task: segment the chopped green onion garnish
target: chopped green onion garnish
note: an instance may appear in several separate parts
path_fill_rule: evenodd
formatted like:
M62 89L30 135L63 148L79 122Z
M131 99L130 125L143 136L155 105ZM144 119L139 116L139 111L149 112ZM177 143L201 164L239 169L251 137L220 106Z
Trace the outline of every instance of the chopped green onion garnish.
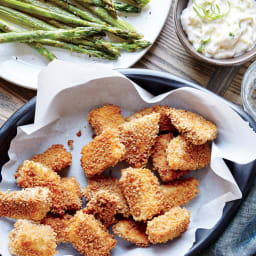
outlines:
M231 7L230 1L227 1L228 6L228 10L226 12L222 13L220 8L218 4L212 3L206 0L202 5L198 5L196 2L196 0L193 0L193 5L194 3L193 9L200 18L203 19L214 20L222 18L228 15L230 11Z
M210 42L211 39L210 38L206 40L202 40L201 42L201 46L197 49L197 52L202 53L205 48L206 44L209 42Z
M235 34L231 32L229 34L230 37L235 37Z

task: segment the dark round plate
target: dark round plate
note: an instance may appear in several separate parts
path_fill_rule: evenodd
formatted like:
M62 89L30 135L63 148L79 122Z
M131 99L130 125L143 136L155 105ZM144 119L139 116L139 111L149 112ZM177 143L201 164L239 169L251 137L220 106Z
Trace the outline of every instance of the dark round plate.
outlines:
M174 89L186 86L191 87L213 94L213 93L205 89L200 86L173 75L161 72L139 69L121 69L119 71L152 94L157 95L167 92ZM13 115L3 126L0 130L0 169L9 159L7 153L12 139L16 136L17 128L19 126L33 123L34 119L35 111L36 98L34 98L26 104ZM243 200L237 200L232 202L227 203L224 209L223 215L220 221L210 230L198 230L196 234L196 241L193 247L186 256L200 255L200 252L209 246L219 237L235 214ZM246 165L239 165L229 161L226 161L233 175L243 194L244 198L252 184L253 178L256 174L255 168L256 166L256 161ZM256 124L250 116L239 107L229 102L218 96L220 98L242 117L244 120L248 121L251 127L256 131Z

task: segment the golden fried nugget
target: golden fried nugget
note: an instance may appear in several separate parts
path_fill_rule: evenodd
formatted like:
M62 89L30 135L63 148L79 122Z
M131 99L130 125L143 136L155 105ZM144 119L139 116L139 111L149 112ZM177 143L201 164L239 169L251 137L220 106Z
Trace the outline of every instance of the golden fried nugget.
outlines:
M155 215L156 215L162 210L163 202L163 197L160 191L160 188L158 180L149 169L140 169L128 168L121 170L122 177L119 181L120 186L129 206L131 215L132 215L135 221L145 221L151 219Z
M102 191L106 191L113 195L117 198L117 213L121 214L125 217L129 217L130 213L126 200L123 195L120 187L118 179L110 177L106 177L100 176L88 180L88 186L86 187L82 190L82 195L87 199L85 200L89 201L94 197L97 192Z
M201 116L197 114L183 110L176 109L172 108L167 113L167 115L170 119L172 123L179 132L189 141L193 144L196 145L200 145L204 144L208 141L210 141L214 140L217 136L217 130L216 126L212 122L208 121Z
M138 118L154 113L158 113L160 114L159 127L159 132L166 131L174 131L176 130L172 124L170 120L166 114L168 110L169 112L169 107L167 106L155 105L155 106L147 108L145 108L131 115L126 118L126 121L131 121Z
M92 177L96 175L99 175L104 172L107 168L115 166L122 158L125 152L124 150L124 146L120 143L119 138L118 130L110 129L106 129L102 134L98 136L91 142L82 149L81 165L87 177Z
M159 129L158 121L159 123L160 114L156 113L152 113L154 114L147 115L143 117L125 123L119 127L120 133L120 139L121 143L125 146L125 159L132 167L137 168L145 167L147 163L150 156L152 147L155 143L155 142Z
M64 191L64 195L63 199L65 207L65 210L71 211L75 211L81 209L82 205L82 201L81 199L82 195L81 194L81 190L80 185L75 178L76 177L67 177L61 179L61 185Z
M121 110L119 106L106 104L102 107L93 110L89 113L87 118L88 122L92 127L96 135L100 135L102 132L108 128L116 128L125 121L121 114Z
M61 171L61 170L70 166L72 162L72 156L70 152L67 152L63 145L58 144L54 145L53 145L44 152L44 153L36 155L29 160L40 163L57 172Z
M56 240L57 244L64 243L68 243L69 241L68 233L66 232L66 228L69 226L71 218L74 216L66 214L64 216L60 217L52 215L47 215L41 222L41 224L46 225L48 225L53 229L57 236L56 235Z
M164 212L168 211L172 208L176 206L181 206L186 204L194 198L196 197L199 192L198 186L200 182L196 179L191 177L186 179L171 182L171 183L165 185L161 185L160 188L162 193L164 197Z
M166 151L170 142L173 138L173 134L171 133L167 133L169 134L164 134L157 137L156 142L153 148L151 156L152 160L153 168L154 170L158 171L160 177L163 182L168 182L179 178L183 176L188 173L190 172L188 171L175 171L171 170L168 164L167 157L167 153Z
M115 222L115 216L117 212L117 209L118 199L115 195L110 193L110 192L102 190L102 191L97 192L93 198L89 201L84 210L85 213L94 215L96 219L100 219L103 224L107 228Z
M179 136L170 141L167 150L167 158L169 166L172 170L196 170L205 167L210 164L211 156L211 149L209 143L208 143L201 145L194 145L188 142L184 137L180 136Z
M0 198L0 216L5 216L10 218L19 219L28 219L37 221L43 219L50 210L52 205L52 196L50 191L48 188L38 187L30 188L24 189L20 191L16 191L10 192L9 189L6 193L1 193Z
M125 219L118 221L114 226L113 224L112 230L114 234L122 238L127 241L137 245L137 246L144 247L148 247L149 245L149 241L147 236L145 233L146 229L144 223L139 223L129 219Z
M25 161L23 165L20 167L15 175L15 177L19 186L24 188L40 186L43 187L48 187L52 194L53 195L52 200L53 205L51 210L53 214L64 215L66 210L76 210L81 208L81 202L78 196L78 190L79 184L72 178L66 178L62 181L60 176L58 174L42 164L31 161Z
M69 226L66 230L69 235L69 240L72 244L81 254L97 256L106 256L110 255L110 251L116 246L116 241L113 237L100 222L96 220L94 216L87 214L80 210L75 215L71 220L71 224Z
M173 239L178 237L187 230L190 222L190 213L187 209L178 207L174 207L163 215L156 217L152 220L147 222L147 226L146 233L148 236L150 242L154 244L161 243L165 243L169 240L173 240Z
M13 227L15 227L9 234L9 247L10 251L13 255L20 256L52 256L57 254L56 247L57 247L56 240L56 234L51 227L34 223L28 220L18 220Z

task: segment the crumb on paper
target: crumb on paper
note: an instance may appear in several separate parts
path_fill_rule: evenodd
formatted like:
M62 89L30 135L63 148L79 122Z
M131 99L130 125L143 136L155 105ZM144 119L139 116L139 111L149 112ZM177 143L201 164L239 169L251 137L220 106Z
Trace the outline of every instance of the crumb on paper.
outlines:
M80 129L76 134L77 137L81 137L82 133L82 131Z
M67 143L70 149L73 150L74 146L74 140L68 140L68 142Z

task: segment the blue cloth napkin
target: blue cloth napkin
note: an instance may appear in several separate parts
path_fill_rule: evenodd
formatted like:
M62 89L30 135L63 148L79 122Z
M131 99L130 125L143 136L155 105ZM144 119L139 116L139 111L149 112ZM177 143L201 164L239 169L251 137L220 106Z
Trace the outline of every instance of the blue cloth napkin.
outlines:
M236 215L227 228L214 245L213 245L200 255L205 256L256 256L256 178L252 187L248 195L244 200L239 210Z

